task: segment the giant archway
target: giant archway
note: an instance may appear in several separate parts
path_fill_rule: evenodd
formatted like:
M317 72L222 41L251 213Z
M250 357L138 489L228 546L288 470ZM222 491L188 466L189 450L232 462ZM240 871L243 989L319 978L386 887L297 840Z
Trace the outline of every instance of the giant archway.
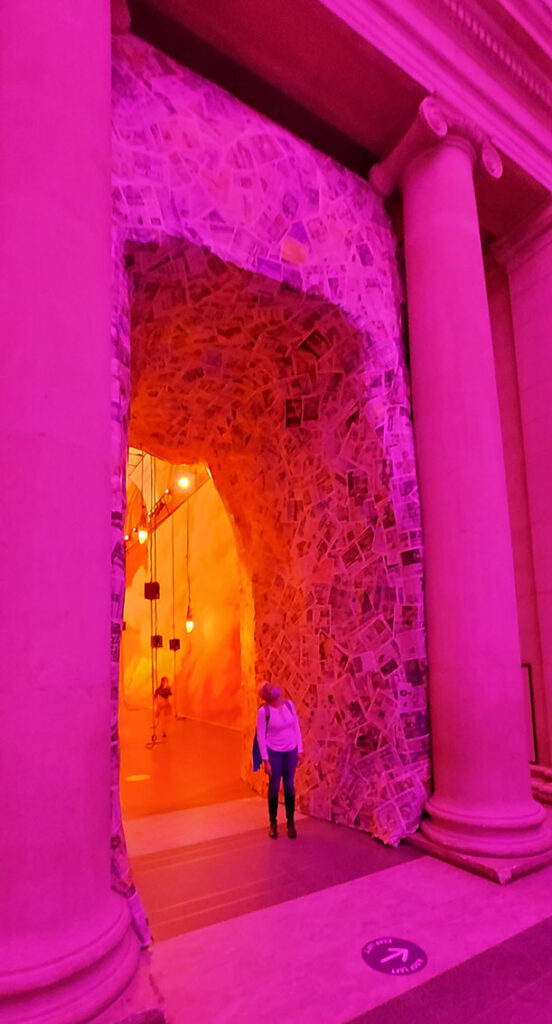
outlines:
M367 830L388 842L397 842L419 824L429 772L420 521L408 387L399 314L401 297L392 232L380 201L364 182L142 42L127 36L115 41L114 68L115 179L114 406L114 682L116 678L118 619L124 584L118 546L130 401L130 337L133 351L132 442L166 458L207 460L231 518L254 592L256 673L280 677L295 700L305 723L307 763L299 783L301 806L310 813ZM253 729L254 681L251 677L248 698Z

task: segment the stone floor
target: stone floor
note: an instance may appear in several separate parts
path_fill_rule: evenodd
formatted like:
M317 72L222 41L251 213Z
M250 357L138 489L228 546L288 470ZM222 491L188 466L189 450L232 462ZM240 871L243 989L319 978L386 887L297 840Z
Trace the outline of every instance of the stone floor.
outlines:
M190 719L171 719L167 725L168 736L151 748L147 745L151 739L151 712L147 710L129 710L122 708L120 718L121 766L121 797L125 821L144 816L227 801L251 795L251 791L239 777L241 734L233 730Z
M220 745L225 751L225 778L216 777L221 760L200 758L200 747L207 741L199 724L178 723L168 742L173 749L165 758L165 772L146 793L136 781L127 833L136 880L149 914L155 940L151 955L151 978L164 997L169 1024L271 1024L280 1020L292 1024L508 1024L552 1024L552 866L503 887L405 847L394 850L353 831L310 819L298 820L298 839L290 842L283 829L276 843L266 837L264 802L241 790L231 752L233 739L220 729ZM402 962L404 943L415 943L427 954L427 965L412 975L380 973L365 962L361 953L368 941L389 936L388 957ZM138 755L136 747L132 766L123 759L123 772L154 775L161 770L159 752ZM200 770L201 780L189 779L189 793L184 775L170 767L182 758ZM211 778L213 795L234 784L233 796L198 805L197 793L208 791Z

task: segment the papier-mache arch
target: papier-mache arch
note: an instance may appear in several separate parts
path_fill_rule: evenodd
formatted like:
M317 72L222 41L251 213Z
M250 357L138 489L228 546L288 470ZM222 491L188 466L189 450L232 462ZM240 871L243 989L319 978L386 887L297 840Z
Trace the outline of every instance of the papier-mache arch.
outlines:
M392 232L382 203L370 185L138 39L115 39L114 66L115 279L113 326L116 392L114 428L113 691L116 699L117 657L124 590L122 547L125 465L130 423L130 442L170 461L206 461L232 521L243 566L251 583L254 612L253 663L244 672L245 733L243 767L247 779L257 700L256 683L267 674L281 682L297 704L304 726L307 762L299 777L300 806L308 813L365 830L393 844L418 827L430 774L419 506L408 385L400 312L403 295ZM130 406L130 347L133 375Z

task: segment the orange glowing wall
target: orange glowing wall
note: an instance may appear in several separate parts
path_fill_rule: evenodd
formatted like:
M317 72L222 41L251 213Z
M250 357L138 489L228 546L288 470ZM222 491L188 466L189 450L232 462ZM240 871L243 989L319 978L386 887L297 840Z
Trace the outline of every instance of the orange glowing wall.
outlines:
M181 507L157 529L157 577L162 591L158 606L158 631L163 635L163 647L157 652L159 675L167 675L174 686L174 655L169 649L169 639L172 634L172 524L174 528L175 554L175 609L176 635L181 639L181 649L176 655L175 707L178 714L241 729L240 610L240 568L231 524L213 482L209 480L190 499L190 574L192 603L195 627L191 634L186 634L185 623L188 597L186 579L186 503ZM122 696L129 705L146 706L151 698L150 606L144 597L144 583L149 577L147 546L136 545L130 548L127 557L127 585L125 607L125 628L122 645Z

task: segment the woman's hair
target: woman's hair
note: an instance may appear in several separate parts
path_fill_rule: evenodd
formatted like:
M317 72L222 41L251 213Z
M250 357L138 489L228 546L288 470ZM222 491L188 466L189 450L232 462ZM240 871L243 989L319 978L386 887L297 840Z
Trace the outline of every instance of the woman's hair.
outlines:
M264 680L258 688L258 694L260 698L264 701L269 700L273 696L272 692L275 687L268 680Z

